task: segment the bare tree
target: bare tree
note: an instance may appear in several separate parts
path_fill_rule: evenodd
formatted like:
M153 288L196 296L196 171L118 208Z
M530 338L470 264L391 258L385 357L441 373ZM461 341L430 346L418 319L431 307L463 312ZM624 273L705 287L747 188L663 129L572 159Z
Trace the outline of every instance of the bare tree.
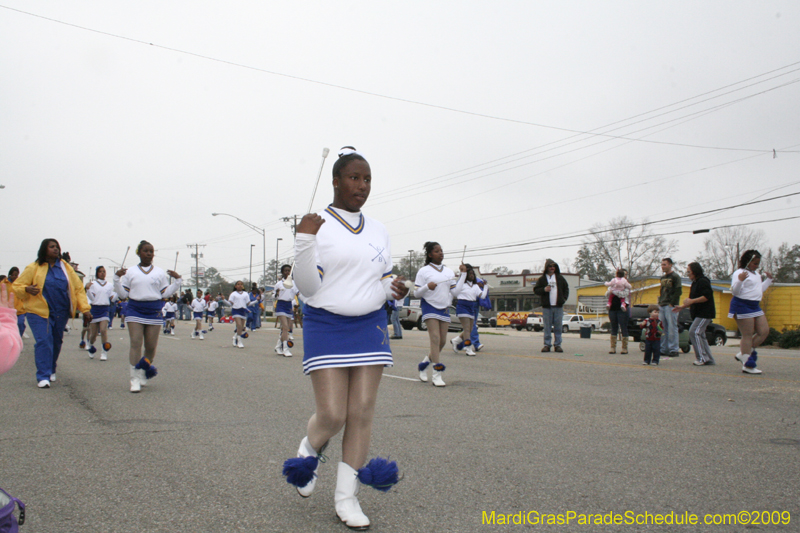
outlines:
M714 279L728 279L737 268L740 254L749 249L756 249L765 254L767 250L766 239L763 230L754 230L744 226L716 229L712 235L704 238L704 252L696 259L703 267L708 276Z
M591 229L592 236L583 242L591 251L593 256L609 271L613 272L619 269L626 269L631 279L644 276L656 274L662 258L673 255L678 249L677 240L668 240L661 236L653 234L647 223L637 223L628 217L624 216L612 219L607 226L595 225Z

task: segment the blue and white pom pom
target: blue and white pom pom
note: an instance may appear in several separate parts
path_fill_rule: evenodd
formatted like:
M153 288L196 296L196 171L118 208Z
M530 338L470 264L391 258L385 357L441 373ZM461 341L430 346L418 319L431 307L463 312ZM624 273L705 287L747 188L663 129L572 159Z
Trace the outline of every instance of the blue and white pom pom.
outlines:
M379 491L386 492L399 481L398 474L398 469L396 461L390 461L381 457L377 457L370 460L366 466L358 470L357 476L360 482L365 485L369 485Z
M145 370L145 375L147 379L151 379L157 375L157 368L151 364L149 360L144 357L142 357L135 367L137 369L141 369Z

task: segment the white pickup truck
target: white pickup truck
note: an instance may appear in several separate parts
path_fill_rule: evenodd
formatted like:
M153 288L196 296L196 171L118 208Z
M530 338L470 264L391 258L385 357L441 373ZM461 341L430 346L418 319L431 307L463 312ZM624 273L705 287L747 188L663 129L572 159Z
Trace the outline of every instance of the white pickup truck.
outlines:
M562 321L562 332L566 333L570 331L579 332L581 327L590 326L592 330L598 329L600 326L600 320L588 320L583 317L583 315L564 315Z

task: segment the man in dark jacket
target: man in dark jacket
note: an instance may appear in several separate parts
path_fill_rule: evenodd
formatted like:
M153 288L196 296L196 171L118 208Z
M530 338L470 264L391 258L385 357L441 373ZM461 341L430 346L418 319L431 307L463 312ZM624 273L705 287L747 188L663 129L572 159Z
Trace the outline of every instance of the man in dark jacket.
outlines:
M674 307L679 305L682 292L682 279L673 269L674 264L671 258L664 258L661 262L661 267L664 274L660 279L661 287L658 303L660 310L659 316L664 332L661 345L661 358L677 357L679 353L679 336L677 318L677 314L672 312Z
M551 332L554 331L555 337L554 348L556 352L564 352L561 347L562 333L563 305L569 296L569 284L561 274L558 264L550 259L546 259L544 273L537 281L534 287L534 293L542 298L542 309L544 332L544 345L541 352L551 352Z

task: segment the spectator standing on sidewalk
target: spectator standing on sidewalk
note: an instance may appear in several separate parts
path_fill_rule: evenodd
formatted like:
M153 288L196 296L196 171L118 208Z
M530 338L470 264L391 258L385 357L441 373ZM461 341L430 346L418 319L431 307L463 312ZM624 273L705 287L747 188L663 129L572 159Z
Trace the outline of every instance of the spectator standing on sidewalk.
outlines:
M660 294L658 302L664 335L661 345L661 357L675 357L679 355L679 336L677 318L677 313L673 313L673 308L679 305L682 292L682 283L681 278L673 269L674 264L671 258L664 258L661 262L661 267L664 274L660 280L661 285Z
M713 291L710 280L706 277L700 263L693 262L688 264L687 271L688 276L692 281L689 298L683 300L683 305L674 308L673 312L677 314L684 308L690 308L692 321L689 331L690 338L696 357L694 366L715 365L706 334L706 330L716 316L716 312Z
M543 275L538 279L534 288L534 293L542 298L542 310L544 330L544 345L541 352L550 352L552 345L552 334L555 334L554 351L563 352L561 346L562 336L563 306L569 296L569 284L561 274L558 264L551 259L546 259Z

